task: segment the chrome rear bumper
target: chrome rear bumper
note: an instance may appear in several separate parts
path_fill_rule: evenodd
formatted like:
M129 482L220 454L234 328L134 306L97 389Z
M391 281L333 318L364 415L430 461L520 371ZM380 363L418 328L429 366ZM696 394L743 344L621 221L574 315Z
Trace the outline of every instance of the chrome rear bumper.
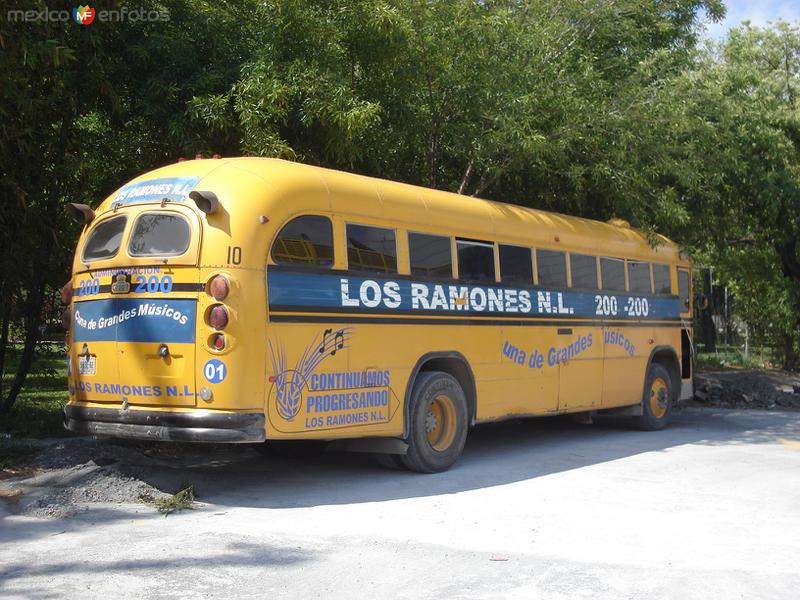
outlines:
M177 412L168 412L134 409L99 408L68 405L64 409L64 422L65 428L78 434L160 441L193 442L238 443L261 442L265 440L265 424L264 415L260 413L235 413L206 410L197 410Z

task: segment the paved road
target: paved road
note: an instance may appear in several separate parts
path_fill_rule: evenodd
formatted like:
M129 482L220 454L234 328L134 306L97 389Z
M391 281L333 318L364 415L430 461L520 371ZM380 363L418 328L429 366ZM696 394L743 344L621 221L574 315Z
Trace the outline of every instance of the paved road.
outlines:
M207 597L268 598L564 598L796 599L800 589L800 413L748 412L689 409L679 414L673 427L657 434L632 431L612 423L586 427L552 419L484 427L472 432L464 458L451 472L429 476L379 470L362 456L329 455L313 460L267 460L242 448L206 457L199 453L176 457L176 472L154 471L152 478L179 477L194 482L204 503L196 510L164 518L141 506L100 505L74 518L48 521L9 515L0 520L0 597L165 598Z

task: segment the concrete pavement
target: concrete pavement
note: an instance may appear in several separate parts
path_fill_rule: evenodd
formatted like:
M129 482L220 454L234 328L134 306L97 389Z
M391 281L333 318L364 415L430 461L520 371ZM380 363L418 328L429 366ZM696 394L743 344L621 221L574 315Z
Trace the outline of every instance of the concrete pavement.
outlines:
M463 459L448 473L426 475L380 470L364 456L332 454L309 460L267 459L246 448L233 448L208 455L199 447L176 457L171 469L156 465L145 475L158 485L177 480L193 482L201 500L197 509L164 517L141 505L97 505L69 520L42 520L10 514L0 519L0 598L112 597L117 598L269 598L668 598L692 599L797 598L800 587L800 413L687 409L677 414L673 426L663 432L638 432L611 421L587 427L552 418L487 426L472 430Z

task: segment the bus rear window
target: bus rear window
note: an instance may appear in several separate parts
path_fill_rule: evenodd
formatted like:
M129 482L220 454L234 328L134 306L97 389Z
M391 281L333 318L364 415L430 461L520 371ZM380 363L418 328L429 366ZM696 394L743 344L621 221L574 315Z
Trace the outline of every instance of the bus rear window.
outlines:
M123 216L117 216L103 221L96 225L85 243L83 253L83 262L91 262L111 258L115 256L119 250L121 243L122 237L127 221L127 217Z
M132 256L177 256L182 254L188 249L191 239L191 229L187 220L181 215L160 213L144 213L137 218L129 244L128 252Z

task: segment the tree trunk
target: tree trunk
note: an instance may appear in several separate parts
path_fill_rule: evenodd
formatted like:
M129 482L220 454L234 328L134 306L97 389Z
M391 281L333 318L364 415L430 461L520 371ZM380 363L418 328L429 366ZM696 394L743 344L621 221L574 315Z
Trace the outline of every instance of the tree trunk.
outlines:
M791 333L787 333L782 336L783 347L782 349L783 353L782 368L791 371L798 369L798 357L794 343L794 337Z
M23 349L12 384L0 410L1 412L6 414L10 412L24 384L34 358L38 336L38 330L41 320L41 309L44 293L45 284L41 280L35 283L35 287L30 290L25 305L25 335Z
M4 382L6 353L7 349L11 314L13 299L6 297L4 290L0 293L0 297L5 298L3 306L0 328L0 398L3 398L3 392Z

